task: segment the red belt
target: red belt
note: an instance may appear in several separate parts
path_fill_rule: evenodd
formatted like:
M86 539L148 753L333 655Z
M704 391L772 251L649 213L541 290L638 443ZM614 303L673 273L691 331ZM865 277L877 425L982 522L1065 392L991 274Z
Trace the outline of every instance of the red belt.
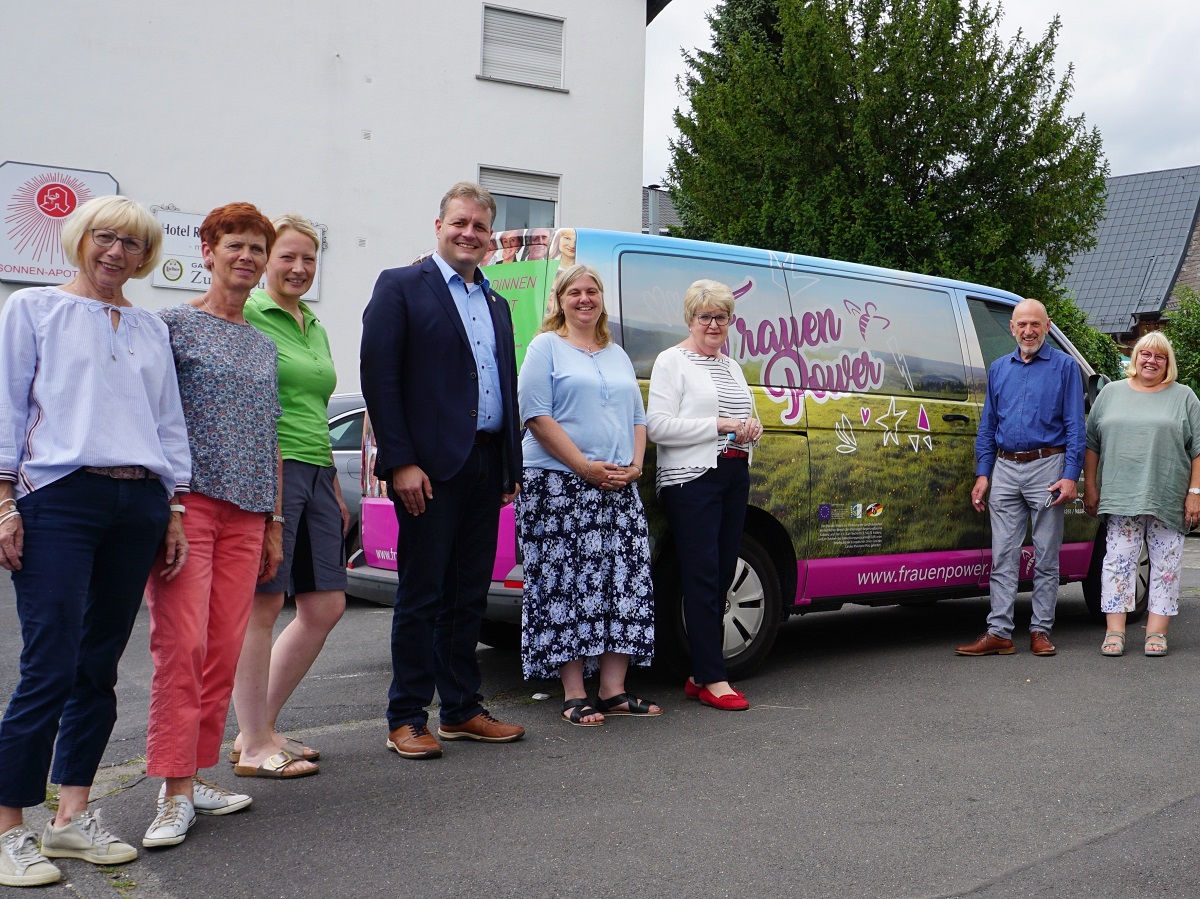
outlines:
M719 453L719 456L723 458L748 458L750 452L733 448L728 448Z

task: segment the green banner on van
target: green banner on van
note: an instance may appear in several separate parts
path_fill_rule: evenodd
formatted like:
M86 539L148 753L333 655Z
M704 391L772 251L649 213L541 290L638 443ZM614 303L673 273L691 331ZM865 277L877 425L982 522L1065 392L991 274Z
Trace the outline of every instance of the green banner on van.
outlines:
M509 304L513 322L516 351L516 363L519 370L522 365L527 346L539 330L544 312L545 300L559 266L559 260L537 260L490 265L483 268L483 272L489 280L491 289L505 298Z

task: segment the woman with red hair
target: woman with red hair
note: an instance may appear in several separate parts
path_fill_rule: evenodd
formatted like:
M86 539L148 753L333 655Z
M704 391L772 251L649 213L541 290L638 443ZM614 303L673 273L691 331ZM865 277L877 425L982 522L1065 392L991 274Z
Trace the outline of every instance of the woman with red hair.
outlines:
M191 548L191 563L171 582L153 573L147 595L151 618L151 652L154 663L147 743L147 775L166 780L158 795L157 814L142 842L145 847L163 847L182 843L197 814L223 815L249 806L251 798L198 779L198 770L217 765L237 663L257 584L272 579L281 560L280 465L275 421L281 413L277 395L275 343L245 321L243 312L249 294L261 278L276 235L271 222L250 203L234 203L213 210L201 225L201 251L212 281L208 290L193 302L161 311L169 330L193 462L190 492L183 497L185 533ZM278 776L288 776L295 758L283 749L267 762Z

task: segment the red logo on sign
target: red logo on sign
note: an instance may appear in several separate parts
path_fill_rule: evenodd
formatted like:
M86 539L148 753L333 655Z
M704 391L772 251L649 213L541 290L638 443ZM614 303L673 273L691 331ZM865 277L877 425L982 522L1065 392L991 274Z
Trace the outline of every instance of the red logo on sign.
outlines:
M72 213L78 204L77 194L67 185L60 183L49 183L41 186L37 191L35 201L38 207L44 214L56 218L64 218Z

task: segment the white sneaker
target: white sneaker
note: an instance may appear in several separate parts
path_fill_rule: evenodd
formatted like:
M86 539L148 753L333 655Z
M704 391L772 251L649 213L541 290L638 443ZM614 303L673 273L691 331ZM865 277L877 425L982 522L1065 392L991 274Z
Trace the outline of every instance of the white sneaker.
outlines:
M0 835L0 885L16 887L42 885L57 882L61 876L61 871L39 852L35 834L23 824L12 828Z
M188 831L195 821L195 812L193 803L184 796L171 796L165 798L158 806L156 817L147 831L142 842L144 847L161 847L177 845L184 841Z
M206 781L193 775L193 807L196 814L213 815L222 815L232 813L247 807L252 803L252 799L248 794L237 793ZM164 781L157 796L160 808L165 799L166 795L166 785Z
M54 858L77 858L99 865L111 865L127 863L136 859L137 851L134 847L120 840L107 831L101 824L97 810L76 815L70 823L61 828L56 828L52 820L47 823L42 836L41 850L43 855Z

